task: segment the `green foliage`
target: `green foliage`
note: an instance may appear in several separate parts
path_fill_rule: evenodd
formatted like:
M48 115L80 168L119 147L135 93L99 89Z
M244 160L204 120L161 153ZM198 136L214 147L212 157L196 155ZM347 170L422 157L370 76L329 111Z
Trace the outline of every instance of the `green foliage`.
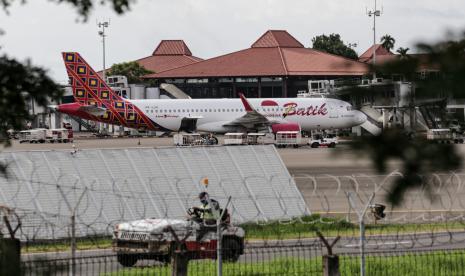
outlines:
M134 61L130 62L125 62L117 64L114 64L107 73L107 76L114 75L122 75L127 77L128 81L128 83L141 83L145 81L142 78L142 76L153 73L155 73L151 71L146 69L145 68Z
M458 169L461 165L462 161L460 156L456 151L454 145L450 144L436 144L423 138L412 139L401 130L394 128L383 131L382 135L362 137L352 144L352 148L356 151L370 156L374 166L381 173L386 173L389 161L400 161L401 165L400 171L404 177L397 178L393 186L389 188L388 199L394 206L399 204L403 201L403 196L408 189L415 188L428 183L424 181L431 173L439 171L445 171ZM427 192L432 187L425 185Z
M63 93L61 87L48 77L45 70L39 67L32 66L29 62L23 64L4 55L0 57L0 137L7 137L7 129L22 129L26 120L30 120L30 115L28 112L28 105L32 99L41 106L47 106L49 99L58 99ZM9 140L5 139L3 143L8 145Z
M406 48L400 47L395 51L402 57L406 57L407 55L407 53L410 49L408 47Z
M383 36L382 36L380 40L382 44L382 47L390 51L394 48L395 43L395 39L391 36L387 34Z
M75 7L80 15L82 16L84 20L87 20L88 16L90 12L94 7L96 2L102 5L109 3L111 4L113 9L116 13L121 14L129 10L131 3L136 1L134 0L100 0L96 1L90 0L49 0L58 4L65 3L69 4ZM0 0L0 5L7 13L9 7L15 2L19 2L23 4L27 2L27 0Z
M352 49L346 45L344 43L341 39L340 35L332 33L328 36L323 34L312 38L312 48L318 50L329 53L345 57L351 59L357 60L358 56L356 52Z

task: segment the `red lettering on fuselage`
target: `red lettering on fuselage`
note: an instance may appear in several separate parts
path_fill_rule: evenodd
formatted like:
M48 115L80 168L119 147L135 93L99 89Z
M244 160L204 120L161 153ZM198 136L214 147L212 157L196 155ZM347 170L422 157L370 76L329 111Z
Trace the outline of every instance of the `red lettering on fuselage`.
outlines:
M307 108L297 108L298 104L296 103L291 103L293 102L284 104L284 115L287 116L297 115L298 116L316 116L321 115L323 116L328 114L328 111L326 107L326 103L324 103L320 106L314 106L312 105Z

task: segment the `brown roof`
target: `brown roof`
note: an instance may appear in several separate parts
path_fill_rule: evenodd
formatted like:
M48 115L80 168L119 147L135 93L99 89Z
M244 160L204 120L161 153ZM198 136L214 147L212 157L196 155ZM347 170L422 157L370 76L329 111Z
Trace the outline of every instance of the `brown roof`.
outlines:
M301 76L316 75L365 75L368 71L368 66L363 63L311 49L306 48L297 40L285 31L267 31L250 48L206 60L200 62L147 76L149 78L179 78L232 77L270 76L303 75Z
M204 60L200 58L193 56L191 52L183 40L162 40L153 52L151 56L148 56L134 61L138 63L138 64L151 71L157 73L176 68L192 64ZM102 76L102 71L99 71L98 74Z
M413 58L418 60L418 66L417 70L420 71L435 71L439 70L439 65L433 63L428 59L428 55L424 54L407 54L406 58ZM376 56L376 64L381 65L399 60L402 56L398 54L392 54L392 53L389 55L384 55Z
M157 55L153 56L149 56L135 61L145 68L151 71L156 72L161 72L172 69L192 64L203 60L197 57L184 55Z
M381 55L382 56L395 56L395 54L394 54L382 46L382 44L374 44L359 57L359 61L367 63L371 62L373 55L373 51L375 48L376 54L376 59L380 58L382 59Z
M269 30L262 35L256 42L252 44L251 48L258 48L262 47L266 48L271 47L295 47L300 48L305 47L285 30Z
M181 55L192 56L191 52L183 40L162 40L152 54L153 55Z

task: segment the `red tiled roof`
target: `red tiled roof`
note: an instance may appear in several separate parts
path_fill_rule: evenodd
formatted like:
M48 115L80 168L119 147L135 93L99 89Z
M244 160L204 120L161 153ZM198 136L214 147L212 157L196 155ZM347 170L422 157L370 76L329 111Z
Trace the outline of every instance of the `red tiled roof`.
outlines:
M273 47L294 47L301 48L305 47L285 30L269 30L260 37L251 47L254 48L259 48L266 47L264 48Z
M236 52L213 58L189 65L146 76L148 78L194 78L217 77L246 77L259 76L322 75L363 75L368 73L368 66L363 63L311 49L304 48L303 45L285 31L268 31L257 40L250 48Z
M155 55L153 56L149 56L135 61L148 70L159 73L168 70L184 66L198 62L204 60L198 57L183 55Z
M419 63L418 66L417 70L420 71L435 71L439 70L439 65L437 64L433 64L428 60L428 56L424 54L407 54L406 58L413 58L417 59ZM401 55L390 53L392 54L386 55L384 55L376 56L376 64L381 65L391 62L394 62L401 58Z
M153 55L181 55L192 56L192 54L187 46L184 42L183 40L162 40L152 54Z
M176 68L192 64L204 60L200 58L193 56L191 52L183 40L162 40L152 54L153 55L146 57L134 61L148 70L157 73ZM102 71L99 71L98 74L102 76Z
M359 61L368 63L369 62L370 62L373 56L373 51L375 48L376 54L376 58L383 56L396 56L393 53L381 46L383 45L380 44L374 44L359 57Z

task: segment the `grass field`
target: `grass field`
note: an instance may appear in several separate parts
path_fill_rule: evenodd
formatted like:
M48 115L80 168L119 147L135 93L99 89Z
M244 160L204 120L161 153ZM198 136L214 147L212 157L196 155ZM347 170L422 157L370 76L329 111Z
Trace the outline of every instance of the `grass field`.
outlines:
M345 221L347 220L330 217L325 217L315 214L314 215L302 217L291 221L272 221L265 224L247 223L239 225L246 231L246 238L248 241L261 240L273 240L308 238L317 238L316 230L320 231L327 237L334 237L338 235L345 237L359 235L359 229L358 225ZM449 231L465 231L465 223L459 222L450 222L446 223L438 222L439 223L416 224L376 224L366 225L366 235L384 235L428 232L426 233ZM64 241L60 241L55 243L32 244L24 246L22 252L27 253L41 252L62 251L69 250L69 242ZM111 238L107 237L100 237L98 238L87 238L78 240L78 249L81 250L104 248L111 248Z
M366 275L395 275L410 276L463 275L465 267L465 250L458 250L456 251L439 251L424 253L389 255L390 253L379 256L368 255L366 261ZM225 263L223 269L224 275L258 276L271 275L322 275L322 262L321 257L305 258L289 257L287 258L278 258L273 260L250 263L246 262L232 263ZM171 270L170 266L155 266L151 267L124 269L114 273L102 274L110 276L115 275L171 275ZM190 276L216 275L216 261L206 260L200 261L191 261L188 268ZM360 261L358 257L345 255L347 256L340 256L340 269L341 275L353 276L360 275Z

